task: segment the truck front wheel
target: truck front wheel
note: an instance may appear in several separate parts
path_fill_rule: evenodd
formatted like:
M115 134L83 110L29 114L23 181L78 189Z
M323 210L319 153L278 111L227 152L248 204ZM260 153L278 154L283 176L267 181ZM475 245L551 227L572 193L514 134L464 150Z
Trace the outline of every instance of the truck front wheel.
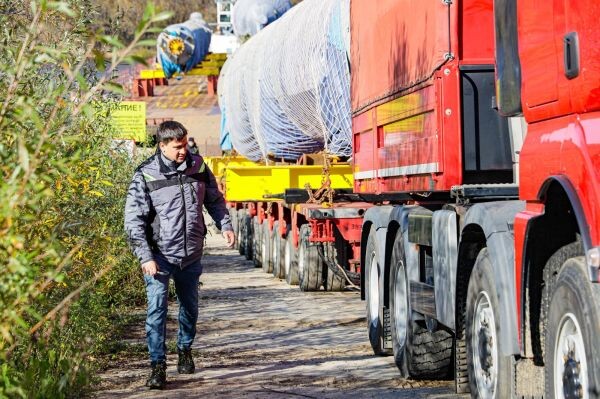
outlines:
M549 309L547 337L545 341L545 389L547 398L598 398L600 394L600 337L598 333L600 325L600 287L596 284L591 284L587 275L586 266L583 256L569 259L565 262L560 272L553 291Z
M514 385L513 366L510 357L501 355L499 345L499 338L504 334L509 334L501 324L499 318L499 302L493 278L494 274L487 248L483 248L478 256L470 278L467 296L466 337L469 381L471 396L475 398L506 398L511 397Z

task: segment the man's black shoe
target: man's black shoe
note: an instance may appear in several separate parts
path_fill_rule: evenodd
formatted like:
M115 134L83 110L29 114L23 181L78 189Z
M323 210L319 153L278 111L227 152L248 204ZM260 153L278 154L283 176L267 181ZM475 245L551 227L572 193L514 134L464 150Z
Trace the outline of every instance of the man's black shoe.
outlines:
M193 360L192 353L191 349L183 349L185 350L178 349L178 357L179 355L178 364L178 372L181 374L190 374L194 373L195 369L195 365Z
M152 365L152 370L151 374L145 385L151 389L164 389L166 385L166 362L158 362Z

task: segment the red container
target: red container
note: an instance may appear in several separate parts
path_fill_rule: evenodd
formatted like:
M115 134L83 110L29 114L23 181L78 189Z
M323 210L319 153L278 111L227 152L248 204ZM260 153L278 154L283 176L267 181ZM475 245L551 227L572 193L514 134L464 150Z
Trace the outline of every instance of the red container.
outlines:
M461 121L461 66L493 65L493 11L492 0L464 0L448 5L441 1L383 0L376 1L354 0L351 4L351 56L352 74L351 91L353 116L355 192L382 194L382 193L448 191L452 186L463 182L463 165Z

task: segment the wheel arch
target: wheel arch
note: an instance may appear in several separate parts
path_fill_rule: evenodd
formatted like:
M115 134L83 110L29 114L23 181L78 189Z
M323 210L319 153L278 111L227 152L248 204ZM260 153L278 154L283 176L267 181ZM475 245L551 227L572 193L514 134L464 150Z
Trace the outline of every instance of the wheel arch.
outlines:
M389 287L390 281L391 259L394 243L397 233L397 232L401 230L400 222L392 218L388 226L386 234L385 254L384 275L383 281L384 293L384 306L389 307Z
M361 269L360 273L361 283L361 299L365 301L365 291L364 287L365 283L365 269L364 265L366 264L366 248L369 235L372 227L373 227L377 230L388 227L391 213L394 207L386 205L384 206L375 206L370 208L365 212L362 226L361 237L361 249L360 254Z
M366 245L370 232L371 228L373 224L371 220L365 220L362 225L361 240L360 262L361 266L360 272L361 290L361 300L365 300L365 269L364 265L366 264Z
M523 298L521 316L521 335L532 343L532 348L525 351L532 351L534 358L541 359L541 349L538 345L541 333L532 328L532 315L539 315L541 311L542 285L544 270L550 257L562 247L580 239L584 250L583 256L586 251L592 247L589 226L580 200L575 188L566 176L550 176L540 188L537 198L544 205L543 212L529 221L525 230L522 260L521 298ZM597 270L587 267L589 281L596 281L598 277Z

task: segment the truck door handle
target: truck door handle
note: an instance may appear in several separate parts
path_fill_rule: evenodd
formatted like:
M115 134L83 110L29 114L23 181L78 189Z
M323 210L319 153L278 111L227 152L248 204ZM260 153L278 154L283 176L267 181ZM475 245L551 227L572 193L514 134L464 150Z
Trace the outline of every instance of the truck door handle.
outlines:
M580 67L579 63L580 59L579 54L579 44L577 32L570 32L564 36L563 40L564 48L564 61L565 75L568 79L572 79L578 76L580 71Z

